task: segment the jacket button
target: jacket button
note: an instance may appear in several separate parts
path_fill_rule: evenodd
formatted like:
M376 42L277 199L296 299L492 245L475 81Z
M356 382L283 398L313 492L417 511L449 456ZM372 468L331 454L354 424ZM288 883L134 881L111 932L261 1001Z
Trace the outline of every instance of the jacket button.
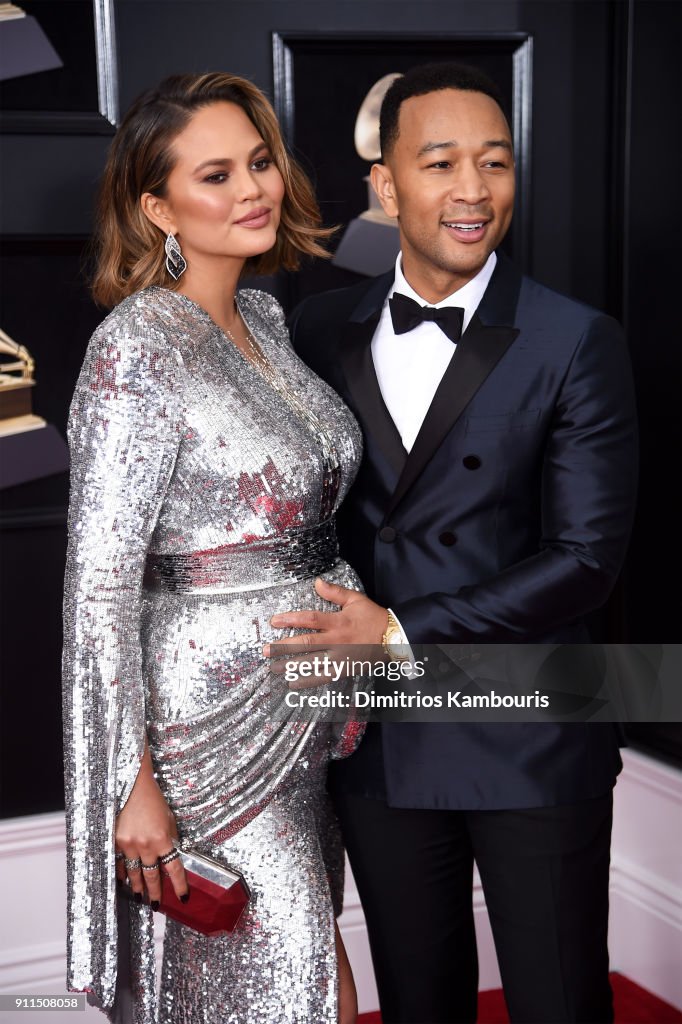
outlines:
M478 456L474 455L468 455L463 458L463 466L469 470L474 470L478 469L482 465L481 460Z
M392 543L396 540L397 532L392 526L384 526L379 531L378 535L380 540L386 543Z
M450 531L445 531L439 535L439 542L444 546L448 547L452 546L456 543L457 539L456 534Z

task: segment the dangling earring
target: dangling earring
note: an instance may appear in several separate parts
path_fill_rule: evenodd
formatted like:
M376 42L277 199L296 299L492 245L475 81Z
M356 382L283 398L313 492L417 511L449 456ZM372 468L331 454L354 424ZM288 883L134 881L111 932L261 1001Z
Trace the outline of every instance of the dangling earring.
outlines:
M173 234L169 233L165 241L166 265L168 272L176 282L187 269L187 262L182 254L180 246Z

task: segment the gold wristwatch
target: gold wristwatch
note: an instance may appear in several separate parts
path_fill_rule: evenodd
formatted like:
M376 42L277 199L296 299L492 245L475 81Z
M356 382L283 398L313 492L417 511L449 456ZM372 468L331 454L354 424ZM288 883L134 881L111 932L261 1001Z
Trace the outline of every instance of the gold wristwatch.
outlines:
M405 653L408 646L405 639L400 625L390 609L387 609L388 617L387 626L381 641L384 653L390 658L394 660L405 661L409 660L409 653Z

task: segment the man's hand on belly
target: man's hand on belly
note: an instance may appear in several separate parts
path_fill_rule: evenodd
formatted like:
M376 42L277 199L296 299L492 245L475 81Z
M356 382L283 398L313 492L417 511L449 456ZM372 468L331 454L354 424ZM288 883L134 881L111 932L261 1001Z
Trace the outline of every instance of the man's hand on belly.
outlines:
M310 631L291 637L286 637L264 646L263 653L266 657L283 658L290 654L305 656L312 652L326 652L343 651L344 646L363 647L380 646L388 623L388 611L357 591L318 579L315 583L316 593L325 600L341 607L337 612L295 611L276 614L269 620L274 628L306 630ZM319 685L323 680L312 678L308 685Z

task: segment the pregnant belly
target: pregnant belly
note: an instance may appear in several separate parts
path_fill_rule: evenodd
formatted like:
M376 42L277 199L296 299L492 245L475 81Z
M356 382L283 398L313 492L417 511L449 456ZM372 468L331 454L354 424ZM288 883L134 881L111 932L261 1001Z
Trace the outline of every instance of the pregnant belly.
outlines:
M283 635L268 624L272 614L290 609L332 610L314 591L312 579L237 595L181 595L155 589L144 596L142 634L148 739L160 784L183 827L184 835L196 839L223 828L240 826L294 770L304 749L315 761L328 758L332 741L331 728L301 718L295 709L287 710L283 699L287 689L283 676L271 672L271 662L261 654L263 644ZM339 561L324 578L359 590L359 580L346 564Z
M170 722L195 718L231 697L242 699L245 687L250 694L258 691L265 700L273 689L270 661L261 654L263 645L289 634L271 627L270 619L275 613L290 610L333 610L334 606L321 599L314 590L314 579L235 594L179 594L161 590L148 591L144 597L141 630L147 718L153 721ZM360 580L348 564L340 560L325 575L325 579L356 590L362 590Z

